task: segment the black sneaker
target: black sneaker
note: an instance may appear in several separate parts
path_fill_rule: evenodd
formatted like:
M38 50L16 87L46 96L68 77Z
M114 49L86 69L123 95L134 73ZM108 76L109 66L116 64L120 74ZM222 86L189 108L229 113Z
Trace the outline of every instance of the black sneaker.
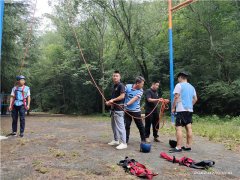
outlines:
M187 147L183 146L182 149L185 151L191 151L191 147Z
M25 135L22 133L21 132L19 136L22 137Z
M174 148L172 149L171 150L170 148L169 153L182 152L182 149L178 149Z
M7 135L8 136L17 136L17 133L15 132L13 132Z
M161 143L163 142L157 137L158 138L154 138L155 143L156 142L160 142Z

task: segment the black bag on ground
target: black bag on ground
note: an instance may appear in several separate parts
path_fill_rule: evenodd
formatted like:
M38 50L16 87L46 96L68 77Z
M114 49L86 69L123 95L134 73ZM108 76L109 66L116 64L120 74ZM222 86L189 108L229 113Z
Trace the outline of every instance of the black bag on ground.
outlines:
M203 161L191 164L190 167L197 169L207 169L214 166L215 165L215 161L209 160L205 160Z

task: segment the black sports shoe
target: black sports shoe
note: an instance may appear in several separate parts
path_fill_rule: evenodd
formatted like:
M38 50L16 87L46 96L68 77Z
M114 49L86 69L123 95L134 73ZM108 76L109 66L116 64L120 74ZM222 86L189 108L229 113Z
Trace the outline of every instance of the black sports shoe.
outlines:
M178 152L182 152L182 149L180 149L172 148L174 149L170 149L169 152L170 153Z
M15 132L13 132L7 135L8 136L17 136L17 133Z
M153 141L157 142L161 142L162 144L162 142L158 137L153 139L155 140Z
M21 132L19 136L22 137L25 135L22 133Z
M185 151L191 151L191 147L187 147L183 146L182 149Z

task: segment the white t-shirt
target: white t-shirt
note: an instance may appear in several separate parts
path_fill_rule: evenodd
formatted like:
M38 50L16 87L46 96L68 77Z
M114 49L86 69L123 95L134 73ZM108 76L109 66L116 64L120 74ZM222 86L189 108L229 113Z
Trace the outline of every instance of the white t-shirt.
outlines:
M176 108L176 112L181 112L186 111L193 112L193 109L185 109L182 103L181 92L182 88L180 83L178 83L175 87L173 93L173 94L177 94L176 93L180 95L177 101ZM195 88L194 90L194 94L195 98L197 96L196 93Z

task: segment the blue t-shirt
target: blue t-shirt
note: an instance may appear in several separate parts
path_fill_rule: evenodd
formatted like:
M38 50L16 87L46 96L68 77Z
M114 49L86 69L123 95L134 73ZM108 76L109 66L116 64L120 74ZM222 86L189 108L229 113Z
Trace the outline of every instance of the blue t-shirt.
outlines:
M23 87L14 86L16 87L12 88L11 96L15 97L15 101L14 104L15 106L19 106L23 105L23 98L26 99L29 95L30 97L30 88L27 86L24 87L24 92L22 95ZM24 98L23 96L24 93Z
M139 98L132 104L126 107L126 110L133 112L139 112L141 111L140 106L140 101L143 94L143 90L141 89L133 89L133 84L127 84L125 90L125 104L127 104L130 100L136 96Z

